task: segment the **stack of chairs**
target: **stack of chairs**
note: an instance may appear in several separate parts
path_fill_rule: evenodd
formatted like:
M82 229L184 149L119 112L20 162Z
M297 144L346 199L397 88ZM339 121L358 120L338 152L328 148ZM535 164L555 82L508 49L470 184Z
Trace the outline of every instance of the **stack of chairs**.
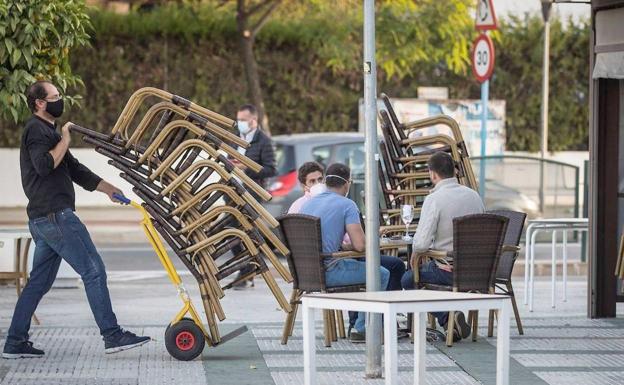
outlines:
M215 345L222 341L216 320L223 321L226 317L220 302L225 291L237 283L259 275L264 279L281 308L288 313L292 308L282 293L269 269L268 261L286 282L292 282L291 272L279 261L277 254L287 255L289 250L273 231L280 225L257 200L268 201L272 196L232 163L232 158L258 172L261 166L237 151L237 145L246 148L249 144L231 132L236 128L233 120L209 110L176 95L154 88L141 88L131 96L110 134L103 134L75 125L70 129L83 135L84 141L94 146L97 151L110 159L109 163L121 171L121 177L133 186L133 190L144 202L144 206L152 217L155 228L182 261L198 282L208 323L209 345ZM235 280L223 281L249 264L254 267L253 271ZM148 104L156 98L156 104Z
M470 161L466 145L457 122L449 116L441 115L406 123L400 122L388 96L382 93L383 108L380 107L378 112L383 138L380 142L380 157L378 164L380 182L383 198L380 204L381 233L389 236L406 231L401 219L401 206L407 204L412 205L414 209L414 224L409 230L415 230L420 216L420 211L425 198L429 193L432 187L428 172L427 161L432 154L438 151L448 152L455 161L457 178L460 183L476 190L478 186ZM443 125L449 128L450 134L423 134L423 130L436 125Z

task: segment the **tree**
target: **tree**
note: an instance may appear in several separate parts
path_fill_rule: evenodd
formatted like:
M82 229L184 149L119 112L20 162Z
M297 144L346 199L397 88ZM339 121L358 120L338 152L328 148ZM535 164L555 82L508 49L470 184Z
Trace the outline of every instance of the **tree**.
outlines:
M472 0L386 0L377 2L376 11L376 29L377 61L379 68L385 75L386 79L395 78L400 79L415 75L425 67L432 71L439 69L448 70L453 73L466 73L469 67L469 46L471 38L474 34L474 22L469 13L474 6ZM315 18L321 29L327 30L319 34L316 42L320 55L326 58L326 64L336 72L361 67L363 45L362 34L363 21L362 0L343 0L339 2L322 0L312 0L306 3L307 9L301 22L308 22Z
M281 0L262 0L255 2L252 0L237 0L236 13L237 28L239 36L241 55L244 65L245 75L247 82L248 94L253 104L257 107L260 121L265 131L270 134L270 129L268 117L265 108L257 62L254 53L254 44L257 34L266 23L271 15L281 3Z
M84 30L90 25L85 10L84 2L79 0L58 0L54 1L28 0L14 0L10 2L0 2L0 66L0 117L16 122L29 114L25 94L28 86L36 80L46 79L52 81L63 93L69 88L82 83L80 77L73 74L69 64L69 53L73 47L87 44L89 36ZM69 105L75 104L79 96L64 95Z
M542 82L543 24L540 15L521 17L512 16L500 25L500 40L496 44L496 65L491 84L491 97L507 100L506 126L507 136L507 150L538 151L540 143L540 114ZM588 146L589 48L589 35L590 27L587 22L575 23L554 18L551 22L550 72L549 143L549 151L574 150L587 150Z

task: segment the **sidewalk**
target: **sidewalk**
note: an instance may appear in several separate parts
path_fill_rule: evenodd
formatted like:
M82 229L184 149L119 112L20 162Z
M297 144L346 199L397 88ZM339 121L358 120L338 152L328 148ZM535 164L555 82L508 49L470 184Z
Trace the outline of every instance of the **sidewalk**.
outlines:
M264 283L256 279L256 287L246 291L228 291L223 302L228 319L222 325L222 332L246 323L250 331L219 347L205 349L200 361L182 362L172 359L166 351L163 340L164 327L181 306L175 291L163 275L109 271L109 281L114 308L123 328L153 336L157 340L143 347L113 355L104 355L102 343L94 324L82 289L53 289L40 304L38 314L43 326L33 327L32 338L36 345L46 350L46 358L18 360L0 360L0 383L4 385L55 384L264 384L303 384L301 324L298 324L287 346L280 345L281 328L284 317ZM522 303L522 280L515 281L525 332L525 336L518 336L512 319L511 384L624 384L624 321L620 319L610 320L589 320L585 318L586 280L576 276L570 280L568 290L569 302L558 301L556 310L550 309L550 280L542 279L537 281L535 312L530 313ZM428 384L494 384L496 339L480 338L478 342L463 341L450 348L437 344L427 346ZM383 384L383 379L365 380L362 375L365 362L365 347L340 340L330 348L323 347L320 323L317 329L319 384ZM15 301L14 287L0 287L0 344L3 344ZM400 343L400 383L412 383L413 347L408 341ZM188 275L183 278L196 301L198 297L197 286ZM482 313L480 335L485 336L486 321ZM280 285L288 296L290 287L280 280Z

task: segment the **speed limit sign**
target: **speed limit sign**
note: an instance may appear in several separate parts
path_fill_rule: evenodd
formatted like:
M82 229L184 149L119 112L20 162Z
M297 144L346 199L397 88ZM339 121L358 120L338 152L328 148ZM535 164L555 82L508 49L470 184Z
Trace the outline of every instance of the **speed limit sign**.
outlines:
M471 57L472 59L472 67L473 73L478 81L482 83L489 79L491 77L494 67L495 56L493 43L489 36L485 34L480 34L473 44L473 49Z

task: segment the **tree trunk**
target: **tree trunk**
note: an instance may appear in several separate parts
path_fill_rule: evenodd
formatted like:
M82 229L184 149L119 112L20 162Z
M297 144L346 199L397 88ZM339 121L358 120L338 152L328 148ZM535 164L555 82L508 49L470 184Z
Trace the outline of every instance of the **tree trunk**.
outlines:
M245 10L244 1L239 0L238 4L237 19L237 23L239 35L241 52L247 85L248 96L253 104L255 105L258 111L258 119L265 132L270 136L270 130L268 116L266 113L260 82L257 63L254 54L254 37L248 27L249 21L249 17Z

